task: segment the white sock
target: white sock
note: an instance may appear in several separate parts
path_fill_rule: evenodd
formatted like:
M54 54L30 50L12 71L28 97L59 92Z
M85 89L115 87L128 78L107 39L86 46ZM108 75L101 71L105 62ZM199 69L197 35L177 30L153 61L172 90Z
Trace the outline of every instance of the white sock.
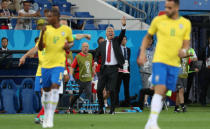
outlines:
M149 122L151 123L149 124L156 125L157 125L157 120L160 112L161 112L163 104L162 101L163 96L162 98L162 96L158 94L154 94L153 99L152 97L151 107L151 111L149 119L148 123Z
M108 107L108 103L106 98L104 101L105 107Z
M53 121L54 115L55 109L56 111L57 104L59 100L59 95L58 91L60 90L57 89L52 89L51 92L50 106L50 115L49 119L50 119L52 123Z
M43 91L42 99L42 103L44 108L44 117L45 115L44 120L47 121L49 116L50 110L50 106L51 96L51 92L47 92Z

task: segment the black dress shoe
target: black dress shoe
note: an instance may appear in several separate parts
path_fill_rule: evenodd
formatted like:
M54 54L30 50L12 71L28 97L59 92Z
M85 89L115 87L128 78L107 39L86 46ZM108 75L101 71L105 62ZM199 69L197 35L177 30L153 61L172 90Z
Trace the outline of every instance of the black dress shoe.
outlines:
M104 109L100 110L99 109L98 114L104 114L104 110L102 110Z
M109 114L110 114L114 115L115 113L115 111L110 110Z

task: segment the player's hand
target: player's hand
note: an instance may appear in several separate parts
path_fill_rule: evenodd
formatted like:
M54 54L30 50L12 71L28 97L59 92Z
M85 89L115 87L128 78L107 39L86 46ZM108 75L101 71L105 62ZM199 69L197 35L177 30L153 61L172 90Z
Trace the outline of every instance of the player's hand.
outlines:
M188 56L186 51L183 50L185 49L181 49L180 51L179 49L179 54L177 55L181 58L184 58Z
M137 64L140 66L144 65L147 61L147 59L145 53L141 53L137 60Z
M73 43L70 43L66 42L63 48L65 50L69 50L73 45Z
M19 61L19 66L18 64L19 67L25 63L25 59L26 59L24 56L20 58Z
M126 26L126 19L124 15L121 20L122 26Z
M90 40L91 39L91 35L89 34L87 34L86 37L87 40Z

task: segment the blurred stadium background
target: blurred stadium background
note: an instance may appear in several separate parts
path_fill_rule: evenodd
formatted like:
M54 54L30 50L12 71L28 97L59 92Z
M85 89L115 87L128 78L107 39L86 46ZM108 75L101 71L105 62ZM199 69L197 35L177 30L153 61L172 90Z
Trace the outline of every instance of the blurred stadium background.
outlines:
M50 9L54 6L58 6L63 19L68 21L68 25L73 28L73 34L91 34L91 40L84 39L77 41L72 49L75 55L81 47L81 44L86 41L90 44L90 49L93 50L98 47L97 43L97 39L101 36L105 38L105 30L107 26L113 26L115 30L116 35L118 35L121 29L120 20L122 16L126 16L127 20L127 30L126 35L128 38L127 47L131 48L131 71L130 94L133 98L131 103L135 106L138 106L139 92L142 86L139 69L136 63L136 59L138 54L138 49L141 44L142 39L145 35L152 19L160 13L164 11L164 6L165 0L48 0L31 0L32 4L31 9L40 12L40 16L26 18L22 17L18 17L18 9L22 9L22 5L20 0L11 0L10 5L18 3L17 7L11 7L13 15L9 20L11 24L5 26L1 26L0 35L0 39L3 37L7 37L9 41L8 46L9 51L5 53L0 51L0 111L5 114L33 114L38 112L41 108L40 97L33 92L34 84L34 79L38 62L37 58L31 58L27 59L26 64L21 67L18 67L19 58L28 50L35 46L34 40L39 34L40 19L44 17L44 11L46 8ZM114 116L93 116L89 115L85 116L75 115L76 116L60 115L56 116L56 124L57 129L59 125L64 128L71 128L71 124L75 129L83 128L104 129L108 123L114 126L108 126L107 128L113 129L124 128L127 124L131 129L142 128L148 116L148 111L146 110L145 112L136 114L121 114ZM210 34L210 0L181 0L180 9L180 15L189 19L192 23L192 46L195 50L199 60L202 61L202 53L207 43L207 39ZM201 83L199 77L201 77L202 72L199 72L194 79L190 94L190 98L193 104L190 105L189 112L185 114L176 115L168 120L168 115L173 114L170 108L161 115L161 119L163 127L173 129L177 128L184 129L189 127L193 129L206 129L210 128L207 123L209 123L209 107L200 107L199 103L199 99ZM14 128L16 125L23 124L17 128L38 128L38 126L31 127L31 125L34 115L0 115L0 129L9 129ZM16 29L16 26L19 19L29 19L30 23L25 29ZM59 108L65 110L68 102L68 94L65 94L60 101ZM174 106L174 98L172 95L172 99L167 99L167 106ZM124 101L124 90L121 86L120 95L120 100ZM210 103L210 87L206 98L208 103ZM6 20L9 18L3 15L0 20ZM93 119L97 119L100 124L95 124ZM119 108L119 112L128 108ZM78 127L76 126L80 124L80 122L85 124ZM69 126L63 126L62 122L63 122ZM182 123L178 127L176 123ZM11 54L13 58L6 58L10 56ZM167 122L171 122L174 121L168 125ZM109 123L115 121L116 123ZM132 126L136 124L139 126ZM74 120L77 124L73 123Z

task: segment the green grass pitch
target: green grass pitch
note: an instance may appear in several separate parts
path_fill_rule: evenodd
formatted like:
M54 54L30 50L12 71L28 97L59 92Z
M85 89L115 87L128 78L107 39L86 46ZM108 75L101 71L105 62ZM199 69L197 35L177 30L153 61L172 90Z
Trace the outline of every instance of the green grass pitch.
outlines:
M55 125L53 129L144 129L144 126L147 120L149 114L149 110L148 109L141 113L121 113L113 115L105 114L106 115L86 114L56 114L55 117L55 121L54 123ZM161 114L159 118L159 126L163 129L210 129L210 107L188 107L188 112L184 113L174 113L173 111L174 107L170 107L168 111L165 110L161 112ZM5 114L1 114L0 117L0 129L42 129L41 125L34 124L34 119L36 115L35 114L31 115L27 115L19 114L13 115Z

